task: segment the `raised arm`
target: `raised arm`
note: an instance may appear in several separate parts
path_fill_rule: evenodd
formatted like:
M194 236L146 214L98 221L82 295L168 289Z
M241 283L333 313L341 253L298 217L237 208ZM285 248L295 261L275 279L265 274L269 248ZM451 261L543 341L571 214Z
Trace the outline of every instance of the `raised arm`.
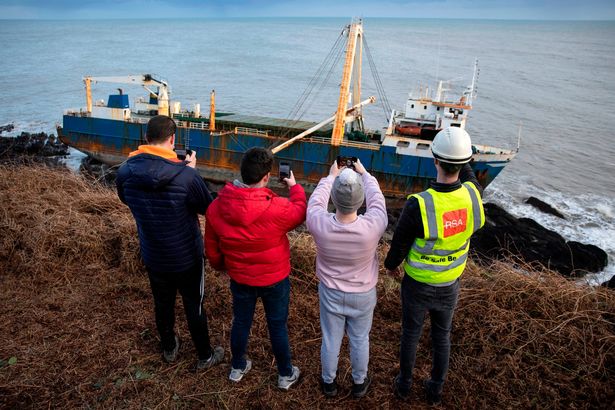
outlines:
M384 233L388 224L388 219L385 200L376 178L369 174L369 173L358 159L354 165L355 171L361 175L363 182L366 205L366 212L363 218L366 218L376 226L380 234Z
M474 172L469 163L465 163L460 171L459 178L461 183L468 182L472 182L477 188L482 198L483 192L483 188L480 184Z
M188 198L187 196L188 207L195 212L204 216L208 207L211 203L213 201L212 196L206 184L197 172L190 169L191 170L185 170L194 174L193 179L189 187Z
M289 178L285 178L284 180L289 187L289 196L287 205L282 214L280 220L280 222L285 230L290 231L304 222L306 218L307 199L306 198L305 192L302 186L296 183L293 172L291 170Z
M311 195L308 205L306 223L309 230L311 222L320 215L328 213L328 205L330 197L332 185L336 177L340 172L336 161L332 165L328 176L320 180L318 185Z

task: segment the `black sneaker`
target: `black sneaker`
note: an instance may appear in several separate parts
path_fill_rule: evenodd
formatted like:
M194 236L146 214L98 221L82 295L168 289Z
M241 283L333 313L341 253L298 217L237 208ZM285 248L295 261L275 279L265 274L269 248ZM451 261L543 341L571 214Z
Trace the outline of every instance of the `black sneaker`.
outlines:
M329 383L325 383L321 377L321 387L323 394L327 397L335 397L338 393L338 388L337 384L335 380L333 382Z
M168 363L172 363L176 361L178 356L178 354L180 347L180 341L177 335L175 335L175 345L173 349L169 350L163 350L163 356L164 360Z
M222 362L224 355L224 349L220 346L216 346L213 350L209 358L207 359L201 359L197 360L195 367L196 371L204 370L212 367Z
M433 406L440 405L442 401L442 393L437 391L431 386L430 381L429 379L423 381L423 386L425 390L426 398L428 404Z
M397 398L401 400L407 400L410 394L410 384L408 383L402 383L402 381L401 374L398 374L395 378L393 383L394 393Z
M367 374L363 382L359 384L353 383L352 389L352 393L353 397L358 398L360 398L366 395L369 387L371 384L371 378Z

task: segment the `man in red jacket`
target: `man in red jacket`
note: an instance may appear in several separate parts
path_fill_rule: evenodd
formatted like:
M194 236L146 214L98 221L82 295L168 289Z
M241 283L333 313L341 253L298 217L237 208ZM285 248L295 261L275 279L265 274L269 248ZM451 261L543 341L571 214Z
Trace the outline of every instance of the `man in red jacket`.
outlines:
M274 158L271 151L259 147L248 149L241 160L241 176L243 181L236 180L232 183L227 183L207 210L206 217L205 250L207 258L214 269L227 272L231 279L230 286L233 297L233 320L231 336L232 368L229 375L230 380L238 383L251 368L252 362L246 356L247 344L257 299L261 298L266 316L272 346L278 369L278 388L288 390L299 378L300 372L297 366L292 366L287 325L290 289L289 275L290 271L290 251L287 233L305 221L306 213L306 197L303 188L296 183L293 173L283 181L289 186L289 198L280 197L267 188Z

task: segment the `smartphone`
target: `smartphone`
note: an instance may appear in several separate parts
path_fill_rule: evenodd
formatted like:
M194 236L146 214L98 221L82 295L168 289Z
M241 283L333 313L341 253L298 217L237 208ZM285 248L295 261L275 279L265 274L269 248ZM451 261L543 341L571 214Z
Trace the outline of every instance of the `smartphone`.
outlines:
M357 160L357 157L350 157L340 156L338 155L336 160L337 162L338 168L344 167L350 168L354 170L355 169L354 164Z
M178 159L183 161L184 160L186 159L186 156L192 155L192 150L188 149L176 149L175 151Z
M286 162L280 162L279 167L279 181L283 183L284 178L289 178L290 176L291 168L290 163Z

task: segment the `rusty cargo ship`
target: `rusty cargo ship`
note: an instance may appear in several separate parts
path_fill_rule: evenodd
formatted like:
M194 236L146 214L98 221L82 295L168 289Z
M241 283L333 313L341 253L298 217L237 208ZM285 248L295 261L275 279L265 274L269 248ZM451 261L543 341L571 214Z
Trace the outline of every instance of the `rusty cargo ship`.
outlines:
M357 157L378 180L385 196L398 197L426 189L437 176L430 148L434 132L446 126L465 127L465 120L474 91L474 81L457 102L421 97L412 103L408 100L405 114L390 110L386 132L370 131L363 127L362 107L375 101L375 96L361 101L361 63L364 52L362 22L358 20L344 28L345 47L343 71L337 110L332 116L318 123L293 119L283 119L228 113L215 113L215 93L211 93L209 116L201 116L200 105L196 104L191 110L182 110L179 102L170 100L168 83L150 74L121 77L85 77L86 108L65 110L62 126L58 126L58 135L64 143L81 151L102 162L113 165L123 163L131 151L143 144L147 123L153 115L168 115L174 118L178 126L176 134L176 148L189 148L197 153L197 168L205 179L220 182L228 181L238 177L241 155L250 147L259 146L271 149L275 153L274 173L280 162L290 162L297 181L310 189L324 176L337 156ZM519 151L475 144L471 165L482 185L487 186ZM92 102L91 85L100 82L107 82L142 86L149 96L139 98L130 105L128 96L120 89L118 94L110 95L107 101ZM426 113L415 113L415 105Z

